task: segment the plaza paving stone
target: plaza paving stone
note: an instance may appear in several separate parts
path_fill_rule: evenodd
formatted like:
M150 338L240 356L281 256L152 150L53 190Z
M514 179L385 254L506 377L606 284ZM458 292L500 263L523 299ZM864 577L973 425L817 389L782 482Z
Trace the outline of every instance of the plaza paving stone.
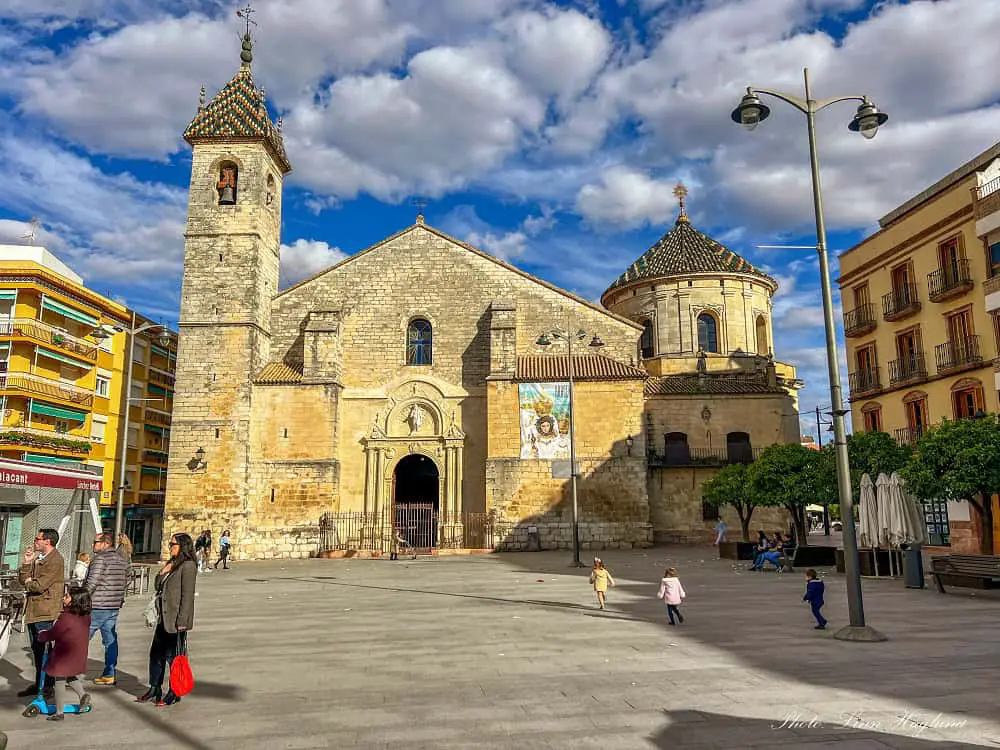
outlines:
M245 563L200 577L195 629L189 643L197 683L194 693L174 708L156 709L132 701L143 689L150 632L141 625L142 599L130 600L121 617L121 681L117 689L94 689L94 712L56 724L20 716L24 701L13 696L29 672L29 656L19 640L0 664L0 728L9 735L9 748L247 748L629 748L935 748L1000 747L1000 713L997 709L999 595L907 590L898 579L864 582L867 619L891 639L875 645L833 640L832 631L847 621L844 577L826 572L829 631L815 631L803 595L802 574L748 573L708 549L671 547L602 553L619 585L610 591L608 611L597 612L585 570L570 568L568 553L539 553L405 560L319 560ZM670 628L655 594L665 565L677 565L688 595L684 626ZM98 635L91 646L91 678L100 671L102 652Z

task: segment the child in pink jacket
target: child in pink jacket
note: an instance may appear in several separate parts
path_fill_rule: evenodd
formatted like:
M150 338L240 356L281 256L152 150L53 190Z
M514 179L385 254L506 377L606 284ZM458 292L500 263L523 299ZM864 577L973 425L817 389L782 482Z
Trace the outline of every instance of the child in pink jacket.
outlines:
M679 610L679 606L686 595L675 568L671 567L665 570L657 597L663 600L667 607L669 622L671 626L675 625L675 615L681 624L685 621Z

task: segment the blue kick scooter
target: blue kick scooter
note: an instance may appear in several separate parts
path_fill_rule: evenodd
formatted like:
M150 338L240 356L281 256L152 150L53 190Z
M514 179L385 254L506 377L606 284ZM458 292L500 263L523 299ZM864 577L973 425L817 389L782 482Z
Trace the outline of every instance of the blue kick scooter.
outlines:
M43 659L43 666L39 682L39 692L35 699L30 702L22 712L22 716L31 718L41 714L47 716L57 714L57 707L54 701L50 703L43 694L46 675L44 670L48 660L48 652ZM83 714L91 712L90 698L89 694L85 694L80 704L67 704L64 709L64 714Z

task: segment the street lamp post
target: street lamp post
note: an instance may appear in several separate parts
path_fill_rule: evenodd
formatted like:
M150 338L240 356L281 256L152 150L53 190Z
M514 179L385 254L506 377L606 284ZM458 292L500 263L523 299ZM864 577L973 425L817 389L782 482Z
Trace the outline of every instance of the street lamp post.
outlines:
M95 340L100 341L123 331L129 337L125 364L126 378L124 386L125 390L124 405L120 443L120 467L116 503L115 526L115 544L123 531L124 497L127 481L127 445L132 398L131 393L134 352L136 335L152 329L161 329L158 340L162 346L167 347L170 341L170 334L163 324L145 323L136 327L135 313L133 311L130 326L126 328L119 326L109 327L101 326L94 330L91 335Z
M834 637L842 640L865 641L883 641L886 637L865 623L846 436L841 380L836 344L832 294L822 202L815 124L815 115L830 105L843 101L859 101L860 105L848 127L852 132L859 132L867 139L874 138L879 127L887 121L888 115L879 111L867 96L843 96L817 101L812 98L808 69L804 69L805 99L773 90L749 87L740 104L732 113L732 119L751 131L770 115L770 109L761 102L759 94L769 95L791 105L806 115L819 261L834 435L839 498L844 528L843 538L850 624L837 632Z
M816 425L818 445L821 450L823 446L822 435L824 426L829 426L829 431L833 431L833 425L832 420L828 422L822 419L820 409L822 407L816 406ZM823 507L823 513L824 535L829 537L831 532L830 512L829 503L824 500ZM825 415L830 412L824 412Z
M541 347L548 347L556 340L564 340L567 344L569 403L570 431L570 464L572 507L572 527L574 560L573 567L584 567L580 557L579 518L578 511L578 490L576 450L575 389L575 374L573 356L573 341L582 341L592 335L581 329L574 334L570 324L565 331L555 329L541 334L535 343ZM605 346L598 335L593 334L589 347L595 350Z

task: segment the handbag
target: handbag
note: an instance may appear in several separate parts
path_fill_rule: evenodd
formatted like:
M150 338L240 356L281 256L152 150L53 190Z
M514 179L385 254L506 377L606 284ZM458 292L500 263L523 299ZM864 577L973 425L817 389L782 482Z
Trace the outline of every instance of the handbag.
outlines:
M177 634L177 652L172 662L170 673L170 690L179 697L183 697L192 691L194 684L194 679L187 653L187 634L185 630Z
M157 604L159 593L154 593L144 609L143 614L144 622L148 628L152 628L156 627L159 618Z

